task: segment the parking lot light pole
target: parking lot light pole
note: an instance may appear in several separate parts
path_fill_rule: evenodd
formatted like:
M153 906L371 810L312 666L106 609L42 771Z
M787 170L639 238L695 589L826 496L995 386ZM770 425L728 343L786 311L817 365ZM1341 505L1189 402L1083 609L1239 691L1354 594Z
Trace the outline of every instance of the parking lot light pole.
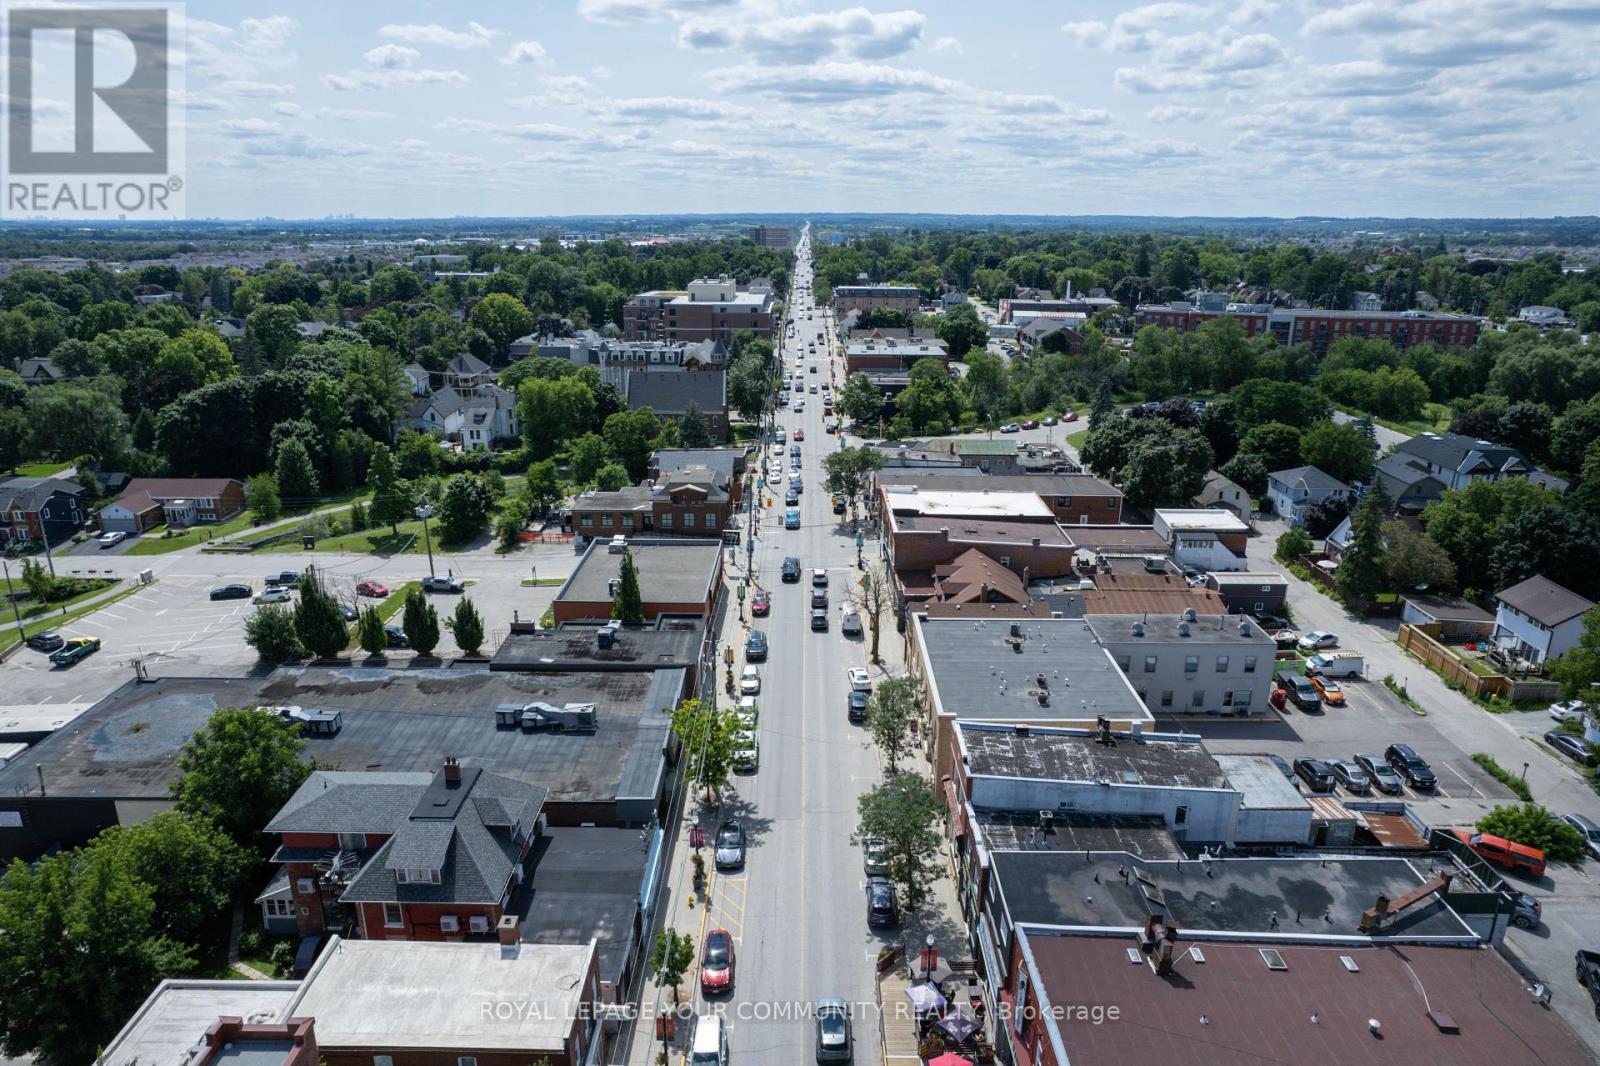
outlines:
M429 531L428 520L433 512L432 506L422 505L417 508L415 513L422 522L426 549L428 557L430 572L430 578L435 576L434 560L431 548L431 537Z

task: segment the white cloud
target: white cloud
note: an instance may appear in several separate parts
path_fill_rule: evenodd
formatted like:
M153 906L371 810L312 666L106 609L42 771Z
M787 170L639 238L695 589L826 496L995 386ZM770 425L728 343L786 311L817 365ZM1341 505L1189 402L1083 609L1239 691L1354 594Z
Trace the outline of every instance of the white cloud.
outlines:
M296 86L289 84L244 80L227 80L217 86L218 90L248 97L272 97L290 95L294 93Z
M689 121L710 121L737 118L752 118L758 113L752 108L710 100L678 97L652 97L615 99L605 101L597 107L612 121L659 121L677 118Z
M773 19L707 19L686 21L679 29L678 40L681 47L697 50L737 49L770 63L808 64L841 55L870 60L891 58L908 52L921 39L927 20L923 14L909 9L878 14L859 7Z
M487 46L501 31L487 28L477 22L468 22L465 32L452 30L438 24L388 24L379 28L378 32L380 36L415 44L438 45L463 49Z
M283 133L283 127L277 122L256 118L244 118L246 119L225 120L216 124L216 129L226 135L241 138L252 138L276 135Z
M391 142L391 147L403 150L412 151L416 151L430 147L431 142L424 140L413 138L408 138Z
M945 36L935 40L930 49L936 53L961 54L964 50L961 42L957 37Z
M611 77L611 72L609 68L603 65L597 65L592 67L590 72L591 76L597 79L607 79Z
M539 42L532 40L522 40L513 44L501 61L507 64L520 64L524 63L541 64L545 62L547 58L546 50Z
M1208 113L1205 108L1169 105L1156 107L1149 110L1146 116L1149 121L1160 123L1184 123L1193 122L1205 117Z
M390 43L375 47L364 54L364 60L368 66L377 69L395 69L411 67L421 59L421 51L408 46Z
M395 118L394 114L386 111L366 109L347 109L323 107L314 112L316 117L351 122L372 121Z
M621 25L682 19L699 15L732 10L740 7L740 0L579 0L578 12L580 16L591 21L615 25Z
M1212 14L1212 5L1167 0L1144 5L1119 14L1108 25L1100 20L1073 21L1062 25L1061 30L1080 44L1114 52L1135 52L1151 50L1164 38L1160 31L1181 22L1193 22Z
M287 117L299 117L302 113L302 109L300 105L296 103L287 101L281 101L273 105L274 113Z
M807 66L766 67L750 65L712 70L707 76L724 91L762 93L802 102L818 102L911 93L926 94L949 93L959 87L959 83L921 71L884 65L848 62L826 62Z
M392 69L354 72L348 75L326 75L323 79L324 86L332 90L342 92L369 89L382 89L418 85L465 85L470 79L460 71L425 69Z

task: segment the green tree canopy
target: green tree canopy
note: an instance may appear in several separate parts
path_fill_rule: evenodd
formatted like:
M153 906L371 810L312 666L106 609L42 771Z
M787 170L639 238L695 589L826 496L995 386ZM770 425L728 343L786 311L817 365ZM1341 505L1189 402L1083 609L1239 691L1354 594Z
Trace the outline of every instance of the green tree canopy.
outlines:
M859 824L852 842L859 843L870 838L880 843L886 853L888 877L898 885L910 911L919 909L939 871L942 839L939 827L946 814L944 805L934 792L928 780L915 774L907 773L896 776L860 796L858 800Z
M300 757L305 745L297 725L264 708L219 708L181 749L177 766L179 774L172 788L177 809L194 817L210 819L240 845L253 849L259 847L261 830L303 782L309 770Z

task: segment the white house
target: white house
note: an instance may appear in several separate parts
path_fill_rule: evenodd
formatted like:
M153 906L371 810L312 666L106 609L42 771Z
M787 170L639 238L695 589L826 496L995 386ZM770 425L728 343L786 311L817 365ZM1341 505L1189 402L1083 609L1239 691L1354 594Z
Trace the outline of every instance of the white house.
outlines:
M1573 322L1561 308L1545 305L1531 305L1520 308L1517 321L1543 328L1553 328L1570 326Z
M1215 508L1158 509L1154 512L1153 531L1167 542L1173 560L1183 567L1211 571L1244 570L1248 568L1246 550L1249 528L1245 521L1229 511Z
M1494 640L1496 644L1524 659L1537 663L1556 657L1576 646L1583 632L1583 615L1596 604L1542 576L1535 576L1497 594Z
M416 397L422 397L427 396L430 390L431 374L418 363L410 363L403 367L401 372L411 394Z
M1293 526L1303 526L1305 510L1319 500L1331 498L1348 498L1353 490L1347 485L1316 467L1307 465L1269 473L1268 493L1275 511Z
M1381 295L1374 292L1358 290L1352 293L1350 310L1358 312L1369 313L1377 313L1383 311Z
M442 388L415 402L409 412L408 425L419 432L431 432L467 448L478 446L488 448L495 439L520 436L520 420L517 415L515 394L494 385L479 387L472 395L464 395L452 388Z

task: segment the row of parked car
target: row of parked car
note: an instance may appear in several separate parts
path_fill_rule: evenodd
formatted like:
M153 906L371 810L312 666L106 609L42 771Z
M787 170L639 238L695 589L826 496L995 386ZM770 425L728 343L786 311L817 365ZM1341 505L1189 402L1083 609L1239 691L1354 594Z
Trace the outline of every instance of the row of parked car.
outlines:
M1358 752L1350 759L1321 759L1309 757L1295 759L1289 771L1290 776L1297 778L1313 793L1332 793L1340 786L1353 793L1367 795L1375 790L1388 794L1400 794L1405 784L1418 791L1431 791L1437 787L1437 777L1425 760L1407 744L1390 744L1381 757L1369 752Z

